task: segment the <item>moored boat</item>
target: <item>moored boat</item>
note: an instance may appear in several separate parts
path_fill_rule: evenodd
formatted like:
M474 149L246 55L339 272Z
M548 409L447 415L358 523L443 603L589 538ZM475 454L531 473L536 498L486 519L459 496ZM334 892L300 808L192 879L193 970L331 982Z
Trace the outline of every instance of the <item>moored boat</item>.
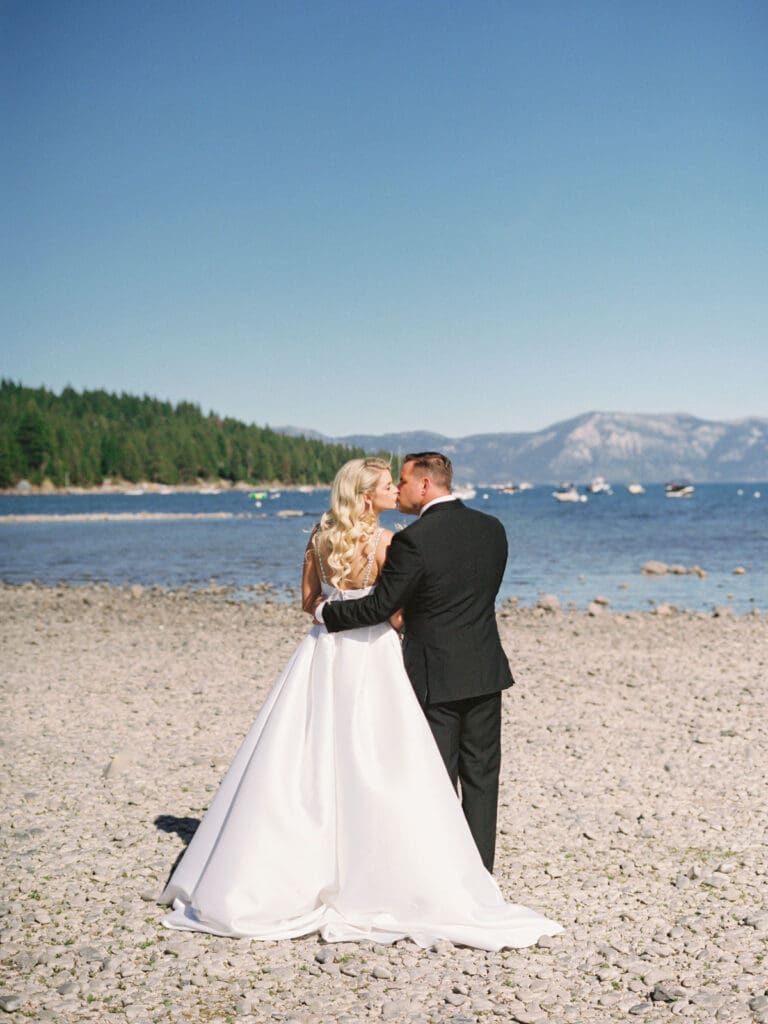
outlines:
M686 483L667 483L665 486L665 496L671 498L688 498L692 496L694 492L693 485Z
M575 485L571 483L562 483L553 493L553 497L560 502L569 503L582 503L588 501L587 496L580 493Z
M476 497L477 492L475 487L470 484L463 486L454 486L452 490L453 496L462 500L470 500Z
M587 485L586 490L593 494L599 494L601 493L611 495L613 492L609 483L601 475L593 479L590 484Z

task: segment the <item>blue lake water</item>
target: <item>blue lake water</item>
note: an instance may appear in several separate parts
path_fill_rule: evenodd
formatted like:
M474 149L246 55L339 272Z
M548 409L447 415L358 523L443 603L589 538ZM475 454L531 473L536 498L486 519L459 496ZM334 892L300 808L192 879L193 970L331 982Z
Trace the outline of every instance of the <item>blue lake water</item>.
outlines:
M662 485L649 485L644 495L630 495L624 487L614 487L614 495L592 495L585 504L560 504L552 496L552 487L541 486L512 495L480 490L468 504L500 517L507 530L511 552L499 600L514 596L528 606L544 591L582 608L600 594L617 610L648 609L654 603L669 602L694 610L729 604L740 614L756 607L768 612L768 484L698 484L692 499L666 499ZM306 494L285 491L277 500L264 500L261 509L243 492L122 495L0 496L0 516L142 513L228 513L236 518L184 520L83 521L0 523L0 579L14 584L34 580L47 584L103 581L119 585L137 583L167 587L199 586L212 580L239 588L270 581L288 598L299 583L303 551L309 531L327 505L328 491ZM705 568L708 577L684 576L642 577L640 567L649 559ZM381 518L386 526L410 520L394 512ZM276 512L289 509L301 512L301 517L279 518ZM732 574L737 565L747 570L743 576Z

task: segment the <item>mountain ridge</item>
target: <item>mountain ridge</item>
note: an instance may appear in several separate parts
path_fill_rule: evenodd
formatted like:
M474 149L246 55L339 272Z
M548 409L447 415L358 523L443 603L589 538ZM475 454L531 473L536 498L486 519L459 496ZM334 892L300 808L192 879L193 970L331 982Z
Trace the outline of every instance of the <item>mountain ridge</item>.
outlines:
M569 480L582 484L600 475L615 483L653 483L684 479L696 482L768 482L768 418L750 416L731 421L707 420L685 413L653 414L592 411L554 423L538 431L482 433L457 438L425 430L328 437L317 432L293 427L274 428L282 432L360 447L368 451L390 451L396 458L412 451L438 449L452 457L456 481L492 484L526 480L540 485Z

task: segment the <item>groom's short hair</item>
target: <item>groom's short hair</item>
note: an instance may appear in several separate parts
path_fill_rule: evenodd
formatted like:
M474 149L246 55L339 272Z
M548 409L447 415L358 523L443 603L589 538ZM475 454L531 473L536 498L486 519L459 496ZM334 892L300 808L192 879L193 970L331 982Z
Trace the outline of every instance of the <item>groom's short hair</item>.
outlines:
M451 460L444 454L437 452L427 451L429 452L411 453L404 456L403 463L413 463L415 470L424 476L428 476L437 487L451 488L453 471Z

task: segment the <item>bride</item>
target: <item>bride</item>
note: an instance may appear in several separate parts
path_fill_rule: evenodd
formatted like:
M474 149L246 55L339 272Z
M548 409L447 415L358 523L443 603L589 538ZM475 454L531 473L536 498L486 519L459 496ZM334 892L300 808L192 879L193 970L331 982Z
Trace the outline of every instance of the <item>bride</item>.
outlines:
M272 940L318 933L328 942L368 940L383 943L409 938L424 948L441 939L489 950L525 946L562 928L526 906L507 904L482 862L439 753L405 671L397 632L388 623L330 634L318 624L301 641L265 701L160 901L174 906L164 922L168 927ZM395 508L398 494L386 462L368 457L347 462L333 481L330 506L307 544L302 585L303 607L310 611L320 593L333 601L362 597L374 587L393 534L379 527L378 513Z

